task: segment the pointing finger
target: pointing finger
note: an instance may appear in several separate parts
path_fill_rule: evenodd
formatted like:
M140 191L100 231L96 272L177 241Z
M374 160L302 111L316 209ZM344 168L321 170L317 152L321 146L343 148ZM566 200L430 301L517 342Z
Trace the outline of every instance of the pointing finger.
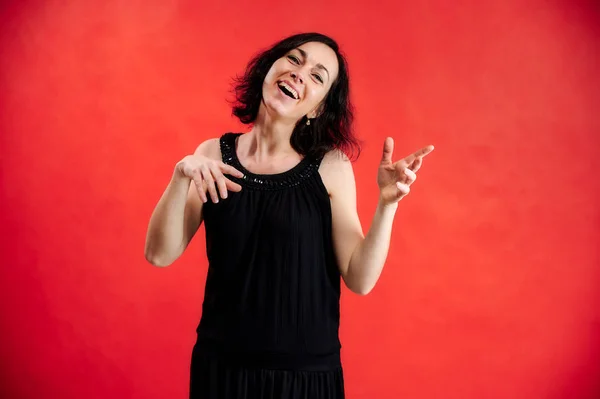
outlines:
M434 146L433 145L429 145L404 158L404 162L409 165L413 162L418 158L421 158L427 155L434 150Z

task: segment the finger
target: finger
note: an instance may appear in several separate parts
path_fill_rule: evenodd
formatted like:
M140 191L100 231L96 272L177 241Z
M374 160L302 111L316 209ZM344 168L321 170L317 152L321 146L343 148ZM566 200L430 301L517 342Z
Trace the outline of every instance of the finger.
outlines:
M203 166L201 170L202 176L207 186L208 191L210 196L213 203L218 203L218 196L215 187L215 183L212 175L210 171L207 166Z
M229 180L230 179L225 178L225 183L228 190L234 192L238 192L242 190L242 186Z
M403 183L411 185L409 184L411 184L416 180L417 176L410 168L405 168L404 170L404 174L405 178L403 182Z
M244 174L243 173L232 166L221 162L220 166L222 173L231 175L239 178L243 178Z
M208 200L206 194L206 187L202 178L201 174L198 172L194 172L192 175L192 179L196 187L199 196L203 203L206 203Z
M225 178L219 167L219 165L212 165L214 166L209 166L209 169L215 181L215 184L218 190L219 195L223 199L227 198L227 190L225 182Z
M408 156L403 159L404 162L409 165L417 159L417 158L421 158L427 155L434 150L434 146L433 145L429 145L425 147Z
M227 193L227 188L225 182L225 177L219 171L217 175L213 171L213 175L215 179L219 194L222 199L226 199L228 194Z
M413 163L409 165L409 169L416 173L420 168L421 167L423 162L423 158L419 157Z
M404 160L400 160L402 161L397 161L397 162L393 164L397 178L398 179L400 179L404 177L404 172L405 170L408 166L409 165L405 163Z
M393 151L394 143L393 139L391 137L387 137L384 142L383 152L382 157L382 163L392 163L392 155Z
M397 181L396 186L398 190L397 195L398 197L402 197L409 194L410 192L410 187L406 184L400 183L402 182L398 182Z

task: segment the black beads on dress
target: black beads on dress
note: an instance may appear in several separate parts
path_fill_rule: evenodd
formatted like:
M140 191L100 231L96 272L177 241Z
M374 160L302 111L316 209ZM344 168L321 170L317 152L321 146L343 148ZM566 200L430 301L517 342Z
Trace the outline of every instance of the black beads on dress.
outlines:
M242 133L227 133L221 137L220 144L223 162L232 166L244 174L243 178L239 178L232 176L228 176L229 179L246 187L262 190L275 190L297 186L311 176L318 170L321 159L308 156L302 159L296 166L289 170L278 174L255 174L245 169L238 159L235 149L236 138Z

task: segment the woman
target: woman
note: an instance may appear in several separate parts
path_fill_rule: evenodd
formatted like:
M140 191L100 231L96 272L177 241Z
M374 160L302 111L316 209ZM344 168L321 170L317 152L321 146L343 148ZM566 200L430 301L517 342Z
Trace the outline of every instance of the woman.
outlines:
M428 146L397 162L392 161L393 140L386 138L377 178L380 190L379 201L368 235L364 236L357 213L355 183L351 162L345 154L359 150L351 129L352 120L347 67L335 41L319 33L298 34L283 40L251 61L244 75L237 82L234 115L253 128L246 134L228 134L202 142L194 153L177 163L171 180L152 215L149 225L145 252L147 260L156 266L168 266L182 254L200 225L204 220L209 264L202 315L192 356L190 398L297 398L307 399L344 398L344 392L338 333L339 319L340 276L350 290L361 295L368 294L378 279L387 255L394 215L399 201L408 194L423 159L434 147Z

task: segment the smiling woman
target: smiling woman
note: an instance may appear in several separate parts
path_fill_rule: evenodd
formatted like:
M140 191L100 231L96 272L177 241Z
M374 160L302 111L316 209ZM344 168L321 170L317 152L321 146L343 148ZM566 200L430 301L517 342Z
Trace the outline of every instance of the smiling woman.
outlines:
M282 109L272 108L277 107L276 100L263 109L271 113L281 111L284 117L290 118L294 126L290 142L295 151L304 155L311 153L321 155L334 148L339 149L353 158L359 154L359 147L352 132L353 108L349 98L349 79L347 63L336 42L327 36L316 33L307 33L288 37L255 57L249 63L244 74L238 78L235 88L237 101L233 109L233 114L246 124L255 124L262 104L261 99L266 99L270 96L277 98L276 92L295 91L296 105L287 104L280 98L278 102Z
M177 164L170 183L155 209L150 221L146 243L146 258L154 265L167 267L181 255L204 220L209 264L202 315L192 356L190 387L190 398L344 399L344 388L339 335L341 278L354 293L367 294L379 278L388 251L392 223L398 201L407 194L424 157L433 147L427 147L395 163L391 160L393 141L386 139L378 176L380 199L369 233L365 238L356 209L356 191L353 172L347 153L359 153L352 129L352 109L349 99L349 81L346 63L335 41L323 35L310 33L289 37L254 58L236 84L237 101L232 111L241 121L253 126L247 134L228 133L200 144L194 154L187 156Z

